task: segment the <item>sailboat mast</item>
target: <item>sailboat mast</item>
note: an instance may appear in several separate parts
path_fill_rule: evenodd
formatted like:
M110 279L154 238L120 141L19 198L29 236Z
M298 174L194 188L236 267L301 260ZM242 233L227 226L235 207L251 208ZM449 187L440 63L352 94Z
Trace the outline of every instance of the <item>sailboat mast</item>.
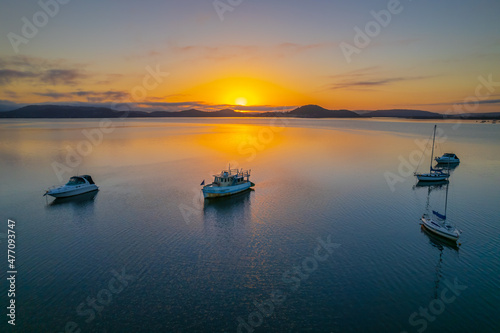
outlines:
M430 164L430 171L432 171L433 156L435 143L435 136L437 124L436 126L435 124L434 129L433 139L432 150Z

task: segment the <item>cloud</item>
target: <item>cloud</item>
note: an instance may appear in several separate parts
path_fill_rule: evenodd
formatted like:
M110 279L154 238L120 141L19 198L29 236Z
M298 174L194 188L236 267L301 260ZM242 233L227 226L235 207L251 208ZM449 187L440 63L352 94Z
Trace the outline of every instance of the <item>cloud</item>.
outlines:
M85 78L87 76L80 71L75 69L51 69L46 71L45 71L40 74L40 81L54 85L74 85L81 79Z
M62 93L49 90L50 91L48 91L44 93L34 93L34 95L42 96L45 97L49 97L54 99L71 98L71 94L69 93Z
M102 92L94 91L84 91L62 92L58 92L51 90L47 90L46 92L40 93L33 93L36 95L45 97L49 97L56 100L64 99L71 99L75 97L82 97L87 98L87 102L98 103L107 101L112 102L120 101L130 96L126 91L106 91Z
M241 111L264 112L283 112L291 110L298 106L284 106L262 105L245 106L229 104L211 104L200 101L190 101L188 102L144 102L135 104L135 110L152 111L180 111L188 109L196 109L204 111L217 111L223 109L232 109Z
M30 72L26 72L10 69L0 69L0 85L5 85L9 84L13 81L29 78L36 78L38 75L35 73Z
M0 57L0 85L8 85L14 82L19 81L35 84L68 85L75 85L87 77L82 68L82 64L70 64L63 59L52 60L33 57L23 56L14 57Z
M426 79L433 76L416 76L414 77L398 77L378 79L368 80L363 80L355 81L357 80L350 81L346 81L339 83L335 83L330 85L330 89L340 89L360 87L368 87L381 86L391 84L396 82L409 81L419 80Z
M421 80L431 78L436 76L400 76L392 77L382 74L379 66L370 66L372 67L367 67L341 74L330 76L329 77L335 80L335 83L328 84L326 87L327 90L334 90L341 89L358 90L362 89L369 90L376 87L388 85L399 82Z
M19 94L17 92L10 90L4 90L3 92L8 98L15 99L19 97Z
M420 104L414 104L412 105L419 106L441 106L460 105L481 104L500 104L500 99L487 99L485 100L473 100L449 102L426 103ZM495 96L499 96L497 95L492 95Z
M147 112L158 111L163 111L176 112L191 109L195 109L209 112L218 111L222 109L231 109L240 111L257 112L286 112L294 109L298 106L281 106L265 105L243 106L227 104L211 104L200 101L174 102L149 102L149 101L138 103L118 103L121 101L104 101L102 102L89 100L88 102L83 102L71 100L75 92L69 93L45 92L47 93L38 93L36 95L54 97L54 99L59 99L68 98L68 100L55 102L53 101L49 102L35 103L38 105L56 105L79 106L85 106L111 108L120 111L143 111ZM25 105L6 100L0 100L0 111L6 111L16 109Z
M493 100L488 100L478 101L478 104L498 104L500 103L500 99L491 99ZM464 103L466 102L462 103L463 104L470 104L469 103Z

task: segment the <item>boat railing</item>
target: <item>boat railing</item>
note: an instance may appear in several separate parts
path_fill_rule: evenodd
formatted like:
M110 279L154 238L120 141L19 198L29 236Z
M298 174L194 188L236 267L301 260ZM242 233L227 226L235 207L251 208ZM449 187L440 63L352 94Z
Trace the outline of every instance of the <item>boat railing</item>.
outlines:
M219 174L213 175L216 177L222 177L235 176L233 175L245 177L250 176L250 170L243 170L235 169L231 169L229 170L225 170L223 171Z

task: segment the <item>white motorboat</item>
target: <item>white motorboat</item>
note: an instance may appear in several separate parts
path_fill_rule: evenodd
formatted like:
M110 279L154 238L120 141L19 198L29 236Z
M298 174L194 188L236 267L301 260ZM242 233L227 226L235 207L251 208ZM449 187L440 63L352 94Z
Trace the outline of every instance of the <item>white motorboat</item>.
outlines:
M426 213L421 217L422 225L425 229L437 235L445 238L451 240L456 241L459 237L461 232L455 227L448 223L446 214L447 212L448 188L448 185L446 185L446 191L445 208L444 215L432 209L432 215ZM427 204L427 210L429 206L429 198L431 189L430 187L428 191Z
M435 137L437 124L434 127L432 149L430 165L430 169L429 173L419 173L415 172L414 174L417 178L419 181L434 182L434 181L439 182L445 180L447 180L450 176L449 172L446 171L442 169L435 169L432 167L434 150L435 144Z
M48 195L52 196L56 198L63 198L78 195L89 192L98 190L98 186L94 182L90 175L84 175L82 176L74 176L70 178L69 182L64 185L59 187L55 187L51 188L45 192L44 196Z
M249 180L250 174L249 170L245 171L236 169L231 169L229 166L229 169L223 171L219 174L214 175L214 180L211 184L205 185L202 189L203 194L205 198L211 198L222 197L231 195L245 191L256 185ZM204 180L202 184L204 186Z
M436 157L435 160L440 164L456 164L460 163L460 160L456 154L452 153L445 153L440 157Z

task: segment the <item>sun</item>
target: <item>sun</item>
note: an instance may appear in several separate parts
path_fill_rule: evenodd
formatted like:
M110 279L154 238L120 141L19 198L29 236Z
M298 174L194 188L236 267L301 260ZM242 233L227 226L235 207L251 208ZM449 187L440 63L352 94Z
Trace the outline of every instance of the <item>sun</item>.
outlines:
M236 105L245 106L247 105L247 99L243 97L238 97L235 101L235 103Z

